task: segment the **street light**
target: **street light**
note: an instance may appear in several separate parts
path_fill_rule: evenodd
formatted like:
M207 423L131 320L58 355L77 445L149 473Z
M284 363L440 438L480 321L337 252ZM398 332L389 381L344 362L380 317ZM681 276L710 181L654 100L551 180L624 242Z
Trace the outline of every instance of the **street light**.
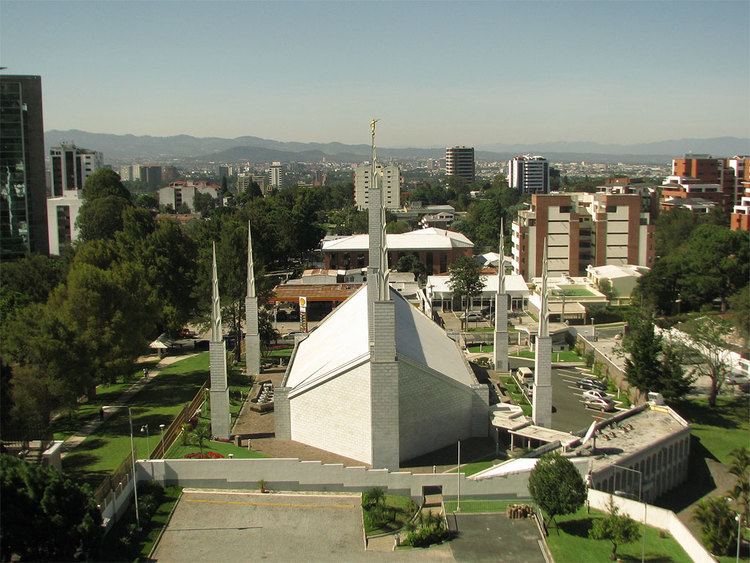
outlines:
M164 459L165 455L164 431L165 425L166 424L161 424L159 425L161 432L161 448L162 450L161 455L161 459Z
M592 337L592 341L596 341L595 325L594 324L595 319L593 316L591 319Z
M642 563L645 561L645 547L646 525L646 514L647 506L646 502L642 498L642 494L643 476L642 471L614 464L613 467L639 474L639 489L638 498L639 502L643 502L644 506L643 524L642 533L642 557L641 559ZM592 320L592 326L593 324L593 318ZM615 491L616 493L621 491Z
M136 520L138 529L141 530L138 505L137 480L135 466L135 454L133 432L132 415L132 411L130 407L128 407L129 422L130 430L131 457L133 485L134 489L135 509Z
M146 424L141 427L141 433L145 432L146 436L147 444L147 454L150 459L151 454L149 438L149 435L148 424Z
M741 527L742 515L739 511L734 518L738 521L737 538L736 559L736 563L739 563L740 559L741 534Z
M456 511L460 513L460 483L461 485L460 476L461 454L461 443L459 438L458 443L458 455L457 478L457 506Z

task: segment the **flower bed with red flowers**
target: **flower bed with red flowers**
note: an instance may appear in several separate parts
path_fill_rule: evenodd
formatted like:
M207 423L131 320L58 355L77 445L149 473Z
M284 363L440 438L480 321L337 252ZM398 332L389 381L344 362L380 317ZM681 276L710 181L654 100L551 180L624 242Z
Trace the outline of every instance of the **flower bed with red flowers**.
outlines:
M188 459L222 459L226 457L218 452L209 451L205 453L201 453L197 452L184 455L183 458Z

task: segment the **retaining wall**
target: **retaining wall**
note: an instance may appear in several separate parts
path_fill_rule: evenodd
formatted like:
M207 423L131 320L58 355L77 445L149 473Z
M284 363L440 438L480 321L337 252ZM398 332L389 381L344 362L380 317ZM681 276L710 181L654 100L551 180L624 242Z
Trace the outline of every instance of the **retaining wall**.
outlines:
M461 496L469 496L493 498L528 498L528 473L521 473L478 481L466 478L464 474L428 473L423 474L358 467L345 467L340 464L323 464L317 461L301 461L297 459L244 459L192 460L185 459L145 460L137 462L138 481L153 480L163 485L218 489L258 489L259 481L264 480L270 490L303 491L359 492L372 487L382 487L391 493L408 494L415 498L422 497L424 486L441 486L445 499L457 498L459 487Z

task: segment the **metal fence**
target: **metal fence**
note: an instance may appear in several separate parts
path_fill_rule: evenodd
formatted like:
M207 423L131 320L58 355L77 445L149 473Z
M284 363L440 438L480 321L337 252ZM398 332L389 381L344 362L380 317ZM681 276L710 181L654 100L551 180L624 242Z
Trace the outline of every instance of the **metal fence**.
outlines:
M189 420L203 403L208 385L206 381L191 401L176 416L165 430L156 445L149 455L149 459L163 457L182 431L182 425ZM131 478L133 462L130 453L119 467L104 478L94 491L94 498L102 510L115 498Z

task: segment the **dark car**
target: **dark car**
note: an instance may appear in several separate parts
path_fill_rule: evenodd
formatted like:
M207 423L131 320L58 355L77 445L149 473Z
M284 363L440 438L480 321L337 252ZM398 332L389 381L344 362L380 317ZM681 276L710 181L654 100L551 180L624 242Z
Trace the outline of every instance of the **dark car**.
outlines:
M579 380L577 385L580 389L587 390L594 390L606 391L607 387L605 384L597 380L589 378L584 378Z

